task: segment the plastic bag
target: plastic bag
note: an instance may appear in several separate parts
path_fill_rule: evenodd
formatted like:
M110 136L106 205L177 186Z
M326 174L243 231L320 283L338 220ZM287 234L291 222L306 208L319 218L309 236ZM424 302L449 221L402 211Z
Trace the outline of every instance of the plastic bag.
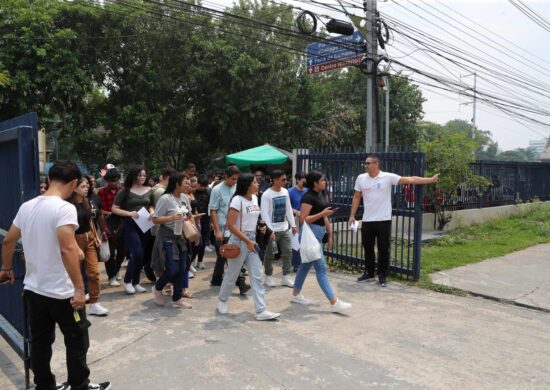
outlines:
M105 262L109 260L110 259L110 255L109 242L106 240L101 242L98 252L98 260L101 262Z
M321 252L322 248L321 245L315 236L313 232L307 223L304 223L302 230L300 245L300 254L302 263L306 263L318 260L321 258Z

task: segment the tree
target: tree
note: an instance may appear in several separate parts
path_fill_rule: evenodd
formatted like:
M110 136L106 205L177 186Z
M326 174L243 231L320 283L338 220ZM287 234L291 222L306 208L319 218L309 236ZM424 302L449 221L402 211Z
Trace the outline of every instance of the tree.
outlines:
M443 134L432 140L422 143L421 150L426 153L426 171L428 176L438 173L440 173L440 180L438 186L427 186L427 195L433 207L438 225L437 227L440 231L450 221L450 217L447 213L445 208L446 202L453 202L461 185L469 187L477 187L480 195L483 191L484 187L488 186L488 181L483 177L474 174L470 168L470 164L474 162L475 158L473 153L479 148L478 144L463 132L455 132L451 134Z

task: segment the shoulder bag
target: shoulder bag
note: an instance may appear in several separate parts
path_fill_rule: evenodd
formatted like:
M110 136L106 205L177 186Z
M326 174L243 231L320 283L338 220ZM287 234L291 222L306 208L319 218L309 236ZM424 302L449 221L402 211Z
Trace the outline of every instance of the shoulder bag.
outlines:
M237 258L240 254L240 245L225 243L227 244L223 244L220 248L220 256L223 258L229 259L233 259ZM243 202L241 198L240 222L240 224L239 228L242 229L242 220Z

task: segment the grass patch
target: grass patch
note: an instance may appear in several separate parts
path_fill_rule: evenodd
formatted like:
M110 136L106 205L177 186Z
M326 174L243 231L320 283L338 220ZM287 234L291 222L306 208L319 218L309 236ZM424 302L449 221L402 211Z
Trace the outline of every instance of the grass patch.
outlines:
M550 242L550 206L535 202L529 209L522 213L508 218L490 221L482 224L456 229L440 239L424 245L422 249L421 276L416 286L439 291L442 286L436 285L431 282L429 274L439 271L477 262L490 258L500 256L538 244Z

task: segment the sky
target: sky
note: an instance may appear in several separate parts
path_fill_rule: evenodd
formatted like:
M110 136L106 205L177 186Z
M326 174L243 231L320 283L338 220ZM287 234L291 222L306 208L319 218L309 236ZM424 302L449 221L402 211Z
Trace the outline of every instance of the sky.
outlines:
M550 132L550 0L379 0L377 4L383 20L406 24L397 27L409 35L413 32L427 34L439 40L444 47L454 46L453 52L465 50L464 58L476 61L482 68L469 64L464 68L443 59L432 53L419 49L419 45L394 30L386 50L387 57L399 60L406 65L460 83L465 89L474 87L473 71L477 72L476 90L481 95L476 104L476 125L479 129L489 131L501 150L508 150L527 147L530 140L548 139ZM419 84L426 101L423 106L424 119L442 124L453 119L473 120L473 98L460 94ZM346 15L318 7L319 2L338 8L338 0L266 0L272 2L289 4L303 9L345 20ZM514 117L481 100L488 96L507 100L505 110L518 109L518 104L524 106L518 113L548 124L541 124ZM512 2L521 2L548 21L548 30L544 29L515 8ZM401 71L415 81L435 83L392 62L391 68L393 72ZM220 4L231 6L233 0L204 0L205 5ZM359 15L364 15L361 9L348 6L347 11ZM344 4L362 5L362 0L342 0ZM548 110L548 114L529 113L525 110ZM547 97L541 92L539 87L548 87ZM425 42L433 42L426 37Z

